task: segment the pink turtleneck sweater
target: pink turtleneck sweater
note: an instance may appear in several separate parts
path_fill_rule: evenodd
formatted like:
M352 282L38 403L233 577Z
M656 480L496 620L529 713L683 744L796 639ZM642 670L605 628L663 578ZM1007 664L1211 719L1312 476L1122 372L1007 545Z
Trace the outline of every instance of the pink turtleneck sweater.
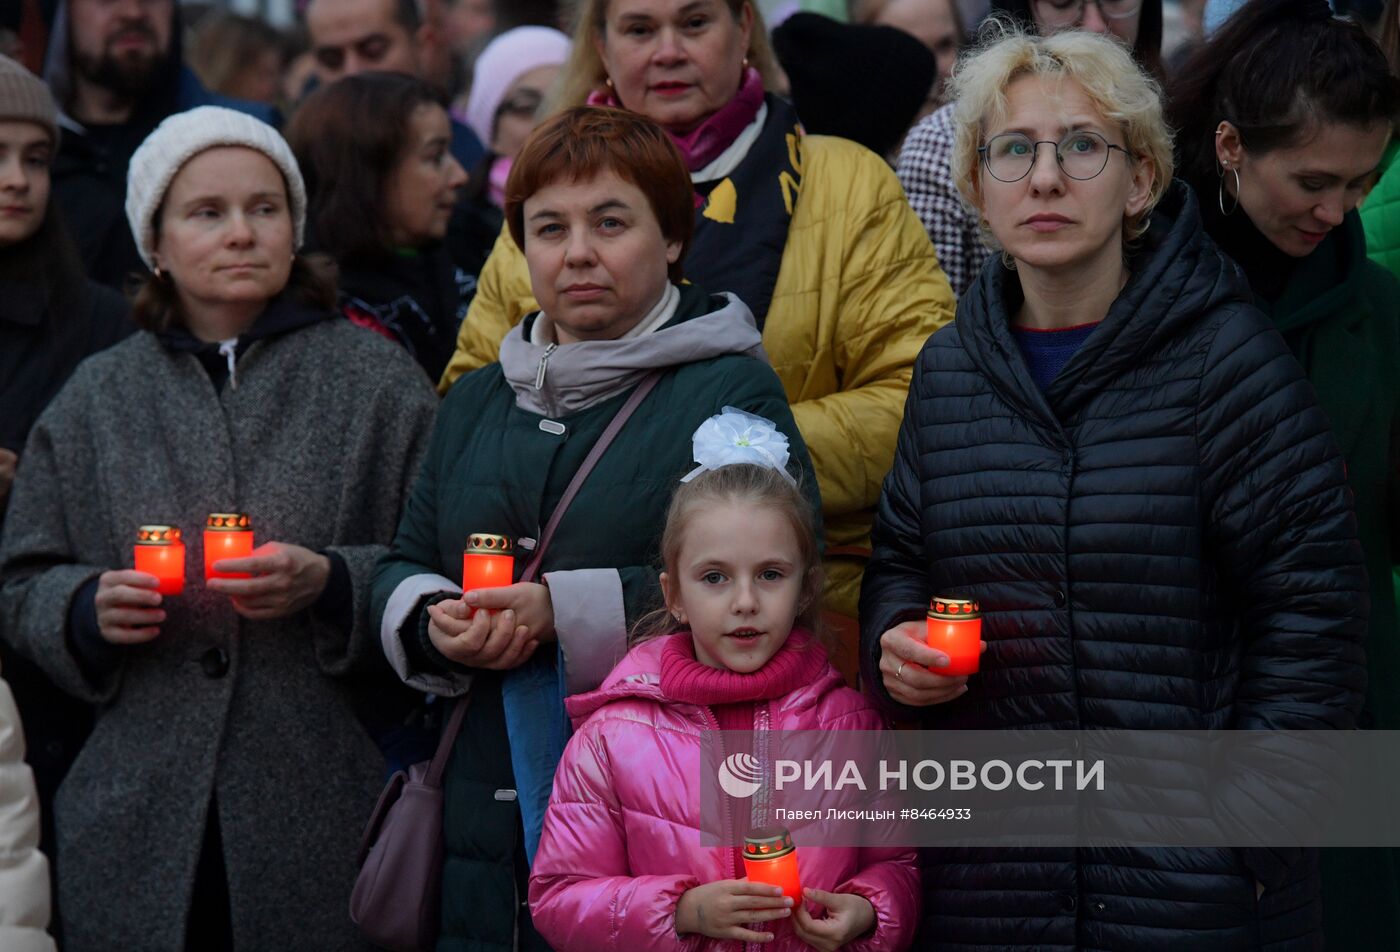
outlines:
M670 636L661 657L661 689L672 700L708 706L722 730L753 731L755 703L779 698L811 683L827 666L826 654L809 633L795 628L782 647L757 671L746 674L711 667L696 660L692 635L687 630Z

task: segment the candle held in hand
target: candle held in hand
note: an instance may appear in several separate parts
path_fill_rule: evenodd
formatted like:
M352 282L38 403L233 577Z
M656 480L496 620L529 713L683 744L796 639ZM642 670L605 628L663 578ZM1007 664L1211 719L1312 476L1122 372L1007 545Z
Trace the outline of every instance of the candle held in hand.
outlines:
M251 555L254 547L253 533L248 515L243 513L213 513L208 516L203 534L205 579L222 578L249 578L247 573L222 573L214 570L214 563L224 559L244 558Z
M802 897L797 854L789 831L781 827L765 827L750 831L744 838L743 857L746 874L748 881L778 886L786 896L793 900L794 908L802 902Z
M929 647L943 652L950 660L946 666L928 668L933 673L950 677L978 673L981 650L981 617L979 604L975 600L943 597L935 597L931 602L927 614L926 642Z
M185 579L185 559L186 551L179 528L166 525L144 525L138 528L137 540L134 550L134 570L154 575L158 580L157 591L162 595L176 595L182 592Z
M501 535L474 533L469 536L468 544L463 554L462 585L463 593L478 589L506 587L513 584L513 544L511 539Z

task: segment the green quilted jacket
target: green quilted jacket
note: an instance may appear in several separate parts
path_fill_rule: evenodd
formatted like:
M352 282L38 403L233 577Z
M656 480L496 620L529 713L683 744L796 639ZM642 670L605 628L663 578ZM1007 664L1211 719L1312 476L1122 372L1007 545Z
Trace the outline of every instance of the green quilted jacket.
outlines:
M1360 210L1361 219L1364 229L1368 256L1400 279L1400 161L1400 142L1392 142L1381 161L1382 174L1378 183L1367 197Z

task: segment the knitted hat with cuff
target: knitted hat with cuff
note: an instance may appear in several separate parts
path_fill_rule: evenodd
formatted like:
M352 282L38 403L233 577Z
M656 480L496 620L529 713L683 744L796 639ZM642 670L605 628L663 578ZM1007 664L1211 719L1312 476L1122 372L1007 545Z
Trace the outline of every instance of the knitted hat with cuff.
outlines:
M295 248L301 248L304 235L307 199L303 179L290 147L273 127L244 113L223 107L205 106L168 116L140 145L130 160L127 183L126 214L141 257L148 267L153 267L155 217L175 176L191 158L211 148L226 146L241 146L261 152L279 168L286 183L294 231Z
M46 130L56 147L58 141L57 108L48 88L43 81L13 59L0 54L0 120L33 122Z

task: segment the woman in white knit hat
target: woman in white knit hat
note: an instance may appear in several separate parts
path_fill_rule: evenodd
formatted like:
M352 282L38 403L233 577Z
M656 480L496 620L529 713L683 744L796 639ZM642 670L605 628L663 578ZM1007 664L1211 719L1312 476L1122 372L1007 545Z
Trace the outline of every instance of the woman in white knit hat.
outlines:
M368 583L373 564L393 535L436 408L430 386L409 356L384 340L332 317L333 296L296 254L304 227L305 191L290 149L273 128L230 109L201 108L167 118L132 156L126 212L151 275L136 297L134 317L144 331L84 364L36 423L14 491L0 559L0 625L63 689L98 706L97 726L57 797L59 904L66 949L347 949L359 945L347 912L359 834L382 781L383 759L354 712L385 670L368 618ZM132 569L137 529L146 523L179 528L187 553L183 591L162 596L154 576ZM247 513L257 545L250 557L215 561L212 572L242 577L206 579L201 538L207 515Z

